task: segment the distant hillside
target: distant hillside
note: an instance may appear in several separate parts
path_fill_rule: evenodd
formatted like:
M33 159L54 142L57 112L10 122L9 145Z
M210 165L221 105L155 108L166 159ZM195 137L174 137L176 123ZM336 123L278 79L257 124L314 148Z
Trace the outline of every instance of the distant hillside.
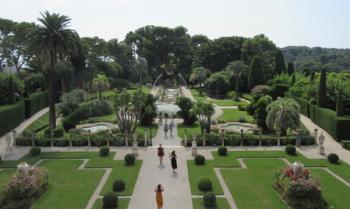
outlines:
M289 47L281 48L286 62L294 62L296 69L301 69L299 70L307 69L315 71L319 71L323 66L329 71L335 71L337 72L347 70L345 71L350 71L350 49L340 49L326 48L316 47L312 48L303 46L287 46Z

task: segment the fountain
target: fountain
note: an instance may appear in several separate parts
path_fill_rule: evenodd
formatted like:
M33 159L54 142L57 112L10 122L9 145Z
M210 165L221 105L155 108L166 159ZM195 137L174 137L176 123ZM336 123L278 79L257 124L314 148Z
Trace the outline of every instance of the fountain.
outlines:
M159 113L176 114L179 110L180 112L180 108L175 104L177 96L179 95L179 89L165 89L162 94L160 98L156 103L157 108L157 112Z

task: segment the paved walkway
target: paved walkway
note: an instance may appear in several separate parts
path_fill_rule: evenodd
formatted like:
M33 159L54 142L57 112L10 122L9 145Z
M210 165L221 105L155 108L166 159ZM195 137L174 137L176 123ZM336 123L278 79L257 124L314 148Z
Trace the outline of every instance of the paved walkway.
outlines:
M314 133L314 129L317 128L318 130L318 134L319 136L322 132L325 137L325 141L324 144L326 156L330 153L335 153L339 155L340 159L350 164L350 151L343 148L340 143L337 142L333 137L320 127L314 123L310 119L305 116L301 114L300 113L301 119L301 121L309 131L310 133ZM319 152L319 146L307 146L297 150L309 158L324 158L324 156L320 155Z
M143 161L142 165L128 209L156 209L155 194L154 190L158 184L162 184L165 190L163 194L164 200L164 208L175 209L175 208L188 209L193 209L189 183L187 165L186 161L191 158L191 157L184 147L179 147L180 143L180 138L178 137L176 127L174 130L174 137L166 139L164 137L163 129L159 128L156 136L153 140L154 145L158 145L155 143L162 143L165 148L164 165L160 167L157 155L157 150L156 146L147 148L147 151L140 154L140 157ZM170 163L169 154L172 150L175 150L177 154L178 169L176 173L173 173Z

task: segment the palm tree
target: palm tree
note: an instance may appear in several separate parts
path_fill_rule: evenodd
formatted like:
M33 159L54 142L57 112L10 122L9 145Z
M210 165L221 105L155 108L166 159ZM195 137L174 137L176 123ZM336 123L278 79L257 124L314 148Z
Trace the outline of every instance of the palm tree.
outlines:
M42 13L40 18L37 20L42 24L36 28L34 34L34 46L38 47L38 51L40 51L40 56L42 59L47 61L46 65L42 67L46 70L48 84L49 116L49 127L52 131L56 126L55 109L55 89L56 78L55 74L56 68L56 64L60 61L64 60L69 54L75 54L76 50L76 43L78 35L75 31L68 28L69 26L70 20L67 16L61 15L54 13L50 14L47 10L46 12Z
M202 94L202 84L205 78L209 77L209 76L211 72L207 68L201 67L197 67L192 70L192 74L190 76L190 80L191 82L195 82L198 81L199 83L199 93Z
M102 74L98 74L93 80L94 86L98 86L97 87L99 94L99 98L101 101L102 97L102 90L107 88L108 84L108 79L106 75Z
M203 136L204 129L207 129L208 134L210 132L211 118L215 111L214 107L212 103L204 102L203 102L200 101L196 103L192 109L193 112L197 117L199 121L201 129L201 135Z
M242 61L233 61L235 62L231 62L226 66L225 70L231 75L229 76L234 76L235 80L235 98L234 98L237 102L239 99L239 81L242 76L243 73L248 71L249 69L249 67Z
M281 135L285 135L288 128L293 129L297 129L299 126L300 120L300 116L299 112L300 108L298 104L294 99L288 98L278 98L278 99L267 106L267 111L266 124L267 126L270 130L274 130L280 133Z

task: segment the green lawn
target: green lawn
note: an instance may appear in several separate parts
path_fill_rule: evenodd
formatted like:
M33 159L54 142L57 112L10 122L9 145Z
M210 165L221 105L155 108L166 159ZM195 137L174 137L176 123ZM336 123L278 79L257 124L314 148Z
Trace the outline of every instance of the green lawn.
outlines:
M130 201L130 199L126 199L122 198L124 199L119 199L117 209L127 209ZM98 199L94 205L92 209L104 209L103 206L103 204L102 199Z
M200 135L200 127L198 123L193 124L195 125L189 126L182 124L178 124L177 126L178 136L183 139L184 139L185 133L185 129L187 130L188 136L192 138L192 136L193 134L198 135Z
M277 193L272 187L272 183L275 173L286 166L285 162L278 158L285 158L290 162L301 161L306 167L310 167L312 175L320 178L323 194L326 200L336 209L346 209L350 203L350 199L343 198L350 196L350 188L343 184L324 170L314 167L326 167L350 183L350 166L341 160L339 164L330 164L327 160L323 159L316 160L312 159L307 159L300 154L293 156L289 156L283 151L237 151L229 152L228 156L224 157L218 155L216 151L212 152L215 160L207 160L205 166L196 166L192 160L188 161L188 168L191 190L192 194L202 194L197 188L199 180L204 177L211 179L213 186L213 192L217 194L221 194L222 190L214 172L214 168L219 167L226 183L228 186L239 208L260 209L286 209L288 208ZM249 169L241 169L239 164L236 158L248 158L243 160ZM255 159L257 158L265 158L263 159ZM201 202L193 204L201 204Z
M198 90L196 89L192 89L194 88L190 89L191 92L193 97L198 101L206 101L206 97L204 92L203 91L202 95L200 95Z
M246 112L245 111L241 111L237 109L223 109L223 114L217 118L220 120L228 122L240 122L238 121L242 118L244 118L246 122L252 123L254 120L254 118Z
M192 199L193 205L193 209L231 209L226 199L224 198L217 198L217 203L216 207L206 207L203 205L203 201L202 198L194 198L196 199Z
M126 187L125 191L119 193L119 195L131 195L133 191L142 162L137 160L135 166L126 166L123 161L112 160L116 153L112 151L108 157L99 157L99 152L44 152L38 157L31 157L28 155L17 161L3 161L0 165L1 167L12 168L0 171L0 188L6 184L8 178L13 172L18 163L24 161L30 164L34 164L40 159L51 159L40 164L39 166L46 168L49 172L49 189L35 204L33 208L54 209L69 209L84 208L87 202L90 198L100 180L104 173L104 169L94 169L97 168L112 168L112 172L108 179L106 184L102 190L102 194L112 191L113 180L120 179L124 180ZM82 162L80 159L90 159L85 170L79 170L77 169ZM74 160L63 160L65 159L76 159Z
M26 133L34 133L41 130L45 129L49 124L49 112L48 112L44 114L31 124L23 131Z
M6 169L4 170L0 170L0 191L1 191L5 188L8 181L10 177L15 171L15 169Z
M213 103L219 106L238 106L240 103L240 101L236 101L232 99L209 99L208 101Z

